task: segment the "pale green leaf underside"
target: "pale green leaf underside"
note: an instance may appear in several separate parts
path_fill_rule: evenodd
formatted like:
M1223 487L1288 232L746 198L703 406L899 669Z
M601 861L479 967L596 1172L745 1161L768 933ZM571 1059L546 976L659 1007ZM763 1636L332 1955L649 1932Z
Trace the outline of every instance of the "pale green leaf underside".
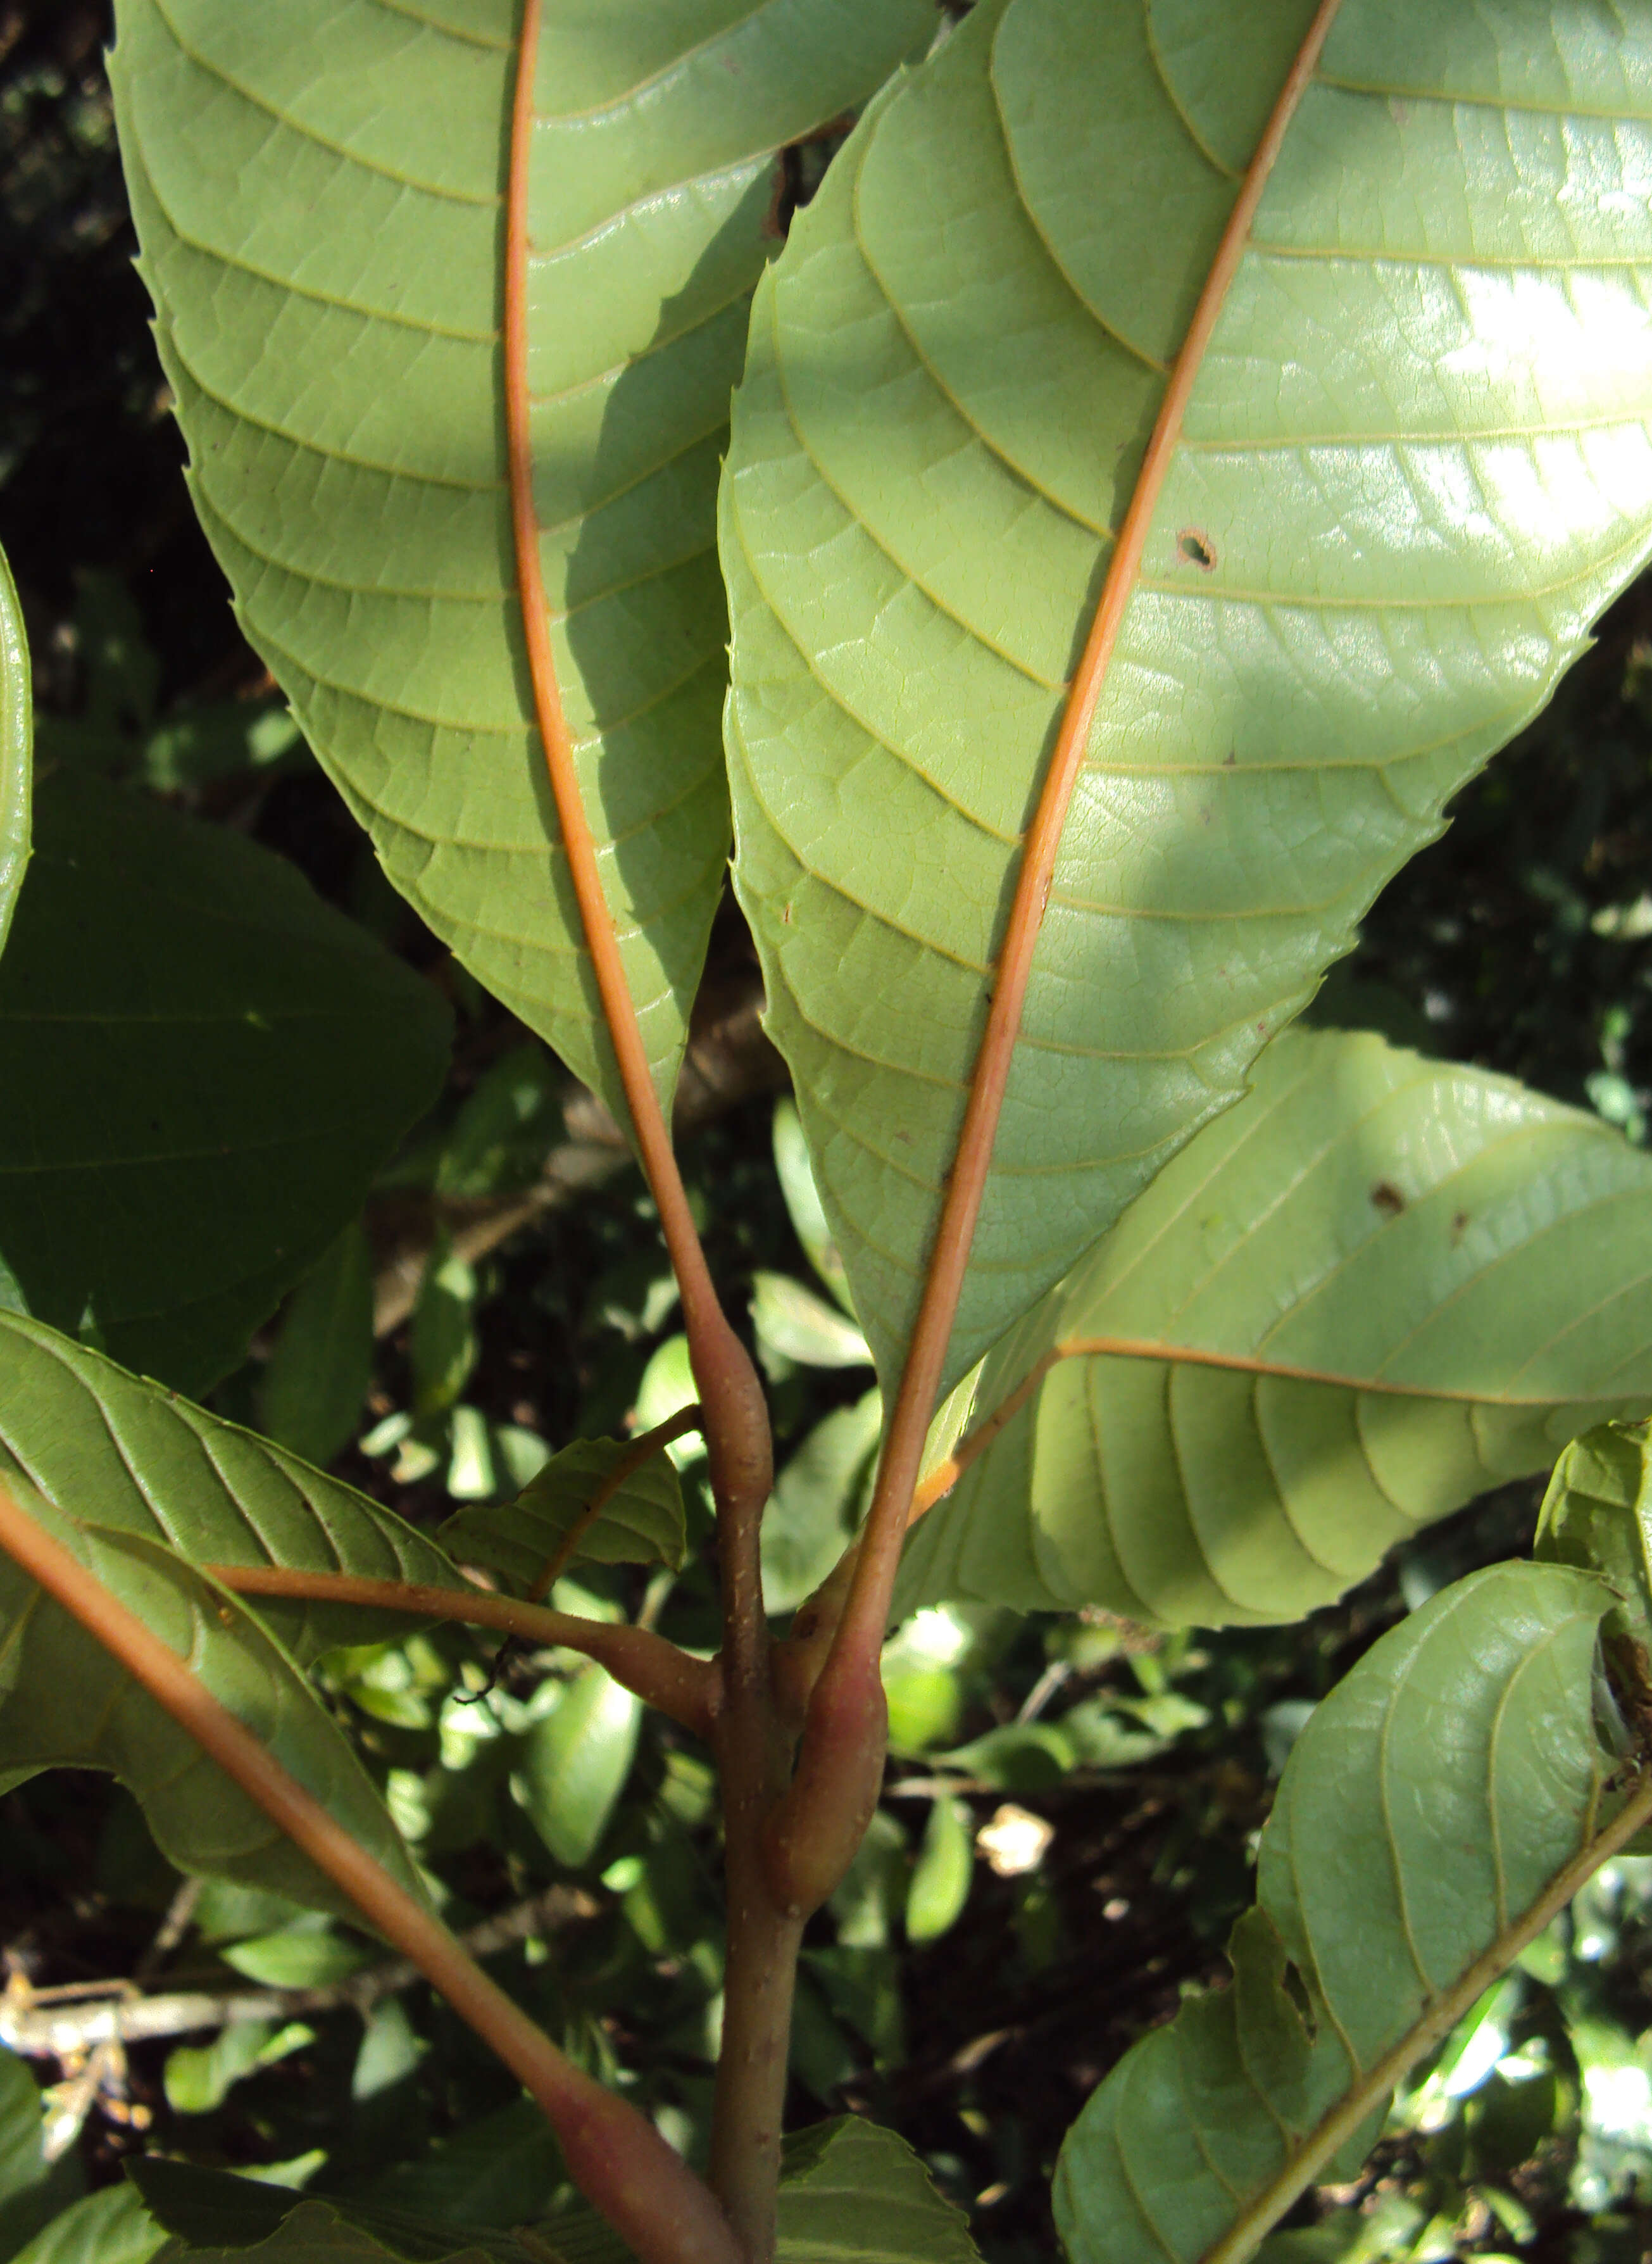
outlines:
M32 1319L0 1311L0 1477L14 1473L59 1510L83 1522L156 1542L193 1563L286 1567L458 1587L466 1585L442 1552L395 1513L307 1466L293 1455L202 1410ZM301 1665L339 1643L359 1643L406 1631L406 1617L338 1606L264 1598L256 1607Z
M635 1442L606 1439L576 1441L553 1457L516 1499L504 1505L461 1510L440 1528L440 1542L455 1560L499 1571L518 1594L528 1590L588 1514L594 1495ZM686 1545L685 1511L677 1473L668 1455L657 1454L627 1478L593 1520L584 1525L568 1562L655 1564L681 1569Z
M4 947L28 857L30 830L33 716L31 666L20 604L4 552L0 552L0 948Z
M1485 1072L1422 1059L1367 1034L1288 1032L1260 1057L1251 1092L1189 1143L1092 1253L994 1350L976 1382L966 1432L997 1407L1053 1347L1097 1338L1142 1341L1359 1380L1350 1386L1112 1354L1064 1359L909 1539L897 1601L902 1612L947 1596L1067 1609L1088 1602L1163 1625L1290 1620L1330 1600L1371 1571L1389 1548L1491 1485L1547 1466L1564 1440L1609 1417L1652 1408L1652 1159L1600 1121Z
M0 1560L0 1783L15 1784L45 1767L106 1768L126 1783L143 1807L159 1847L180 1869L234 1878L348 1917L359 1914L253 1801L206 1758L193 1738L127 1676L116 1658L39 1589L8 1557ZM254 1613L149 1535L77 1521L14 1481L15 1498L188 1665L200 1681L410 1895L425 1899L415 1866L350 1742L295 1663Z
M1293 1749L1259 1849L1257 1906L1235 1928L1233 1985L1189 1999L1173 2022L1137 2043L1092 2096L1063 2144L1055 2181L1056 2219L1073 2264L1192 2264L1284 2168L1318 2124L1541 1896L1595 1829L1605 1767L1593 1728L1590 1690L1598 1628L1610 1598L1599 1581L1560 1567L1503 1564L1456 1583L1381 1639L1316 1711ZM1347 2175L1376 2134L1380 2095L1340 2162L1327 2162L1322 2176ZM1315 2017L1312 2042L1283 1975L1290 1960Z
M1652 11L1507 0L1419 13L1404 0L1345 0L1271 179L1198 378L1105 686L1062 838L946 1374L960 1376L1098 1236L1183 1140L1238 1095L1259 1046L1304 1002L1383 880L1438 829L1446 797L1543 703L1604 605L1646 556L1651 524ZM1312 0L1239 12L1221 0L983 0L950 42L870 111L758 292L723 493L723 552L735 640L728 728L740 889L764 957L772 1032L791 1063L821 1191L886 1385L909 1334L986 1013L1023 832L1173 356Z
M501 326L503 200L518 9L500 0L465 0L436 17L376 1L121 0L112 68L125 163L164 360L191 451L192 493L244 622L397 885L482 980L620 1108L532 714L504 481ZM857 7L849 0L713 0L689 23L663 0L605 25L602 11L551 0L540 40L531 193L530 381L541 556L559 676L602 876L656 1087L669 1105L728 843L719 731L727 626L714 549L714 490L751 287L769 250L775 147L866 96L916 40L929 0Z

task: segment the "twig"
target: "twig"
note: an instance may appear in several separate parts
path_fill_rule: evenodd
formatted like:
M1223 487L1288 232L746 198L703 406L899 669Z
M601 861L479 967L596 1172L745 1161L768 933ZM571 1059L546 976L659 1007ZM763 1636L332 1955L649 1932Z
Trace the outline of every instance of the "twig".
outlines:
M618 1682L696 1735L708 1737L719 1708L719 1669L647 1629L591 1620L477 1589L460 1589L283 1567L213 1564L199 1567L206 1577L238 1593L363 1605L432 1620L491 1628L538 1645L571 1649L598 1661Z
M388 1959L333 1985L280 1989L196 1990L144 1995L134 1987L143 1960L132 1978L76 1985L83 2002L72 2005L43 2001L15 1981L0 1999L0 2045L25 2057L65 2058L111 2042L123 2044L210 2031L250 2021L282 2020L345 2007L365 2014L381 1999L408 1987L421 1977L409 1958ZM468 1929L457 1938L468 1955L480 1958L600 1913L602 1903L581 1891L560 1884ZM199 1880L185 1882L199 1892Z

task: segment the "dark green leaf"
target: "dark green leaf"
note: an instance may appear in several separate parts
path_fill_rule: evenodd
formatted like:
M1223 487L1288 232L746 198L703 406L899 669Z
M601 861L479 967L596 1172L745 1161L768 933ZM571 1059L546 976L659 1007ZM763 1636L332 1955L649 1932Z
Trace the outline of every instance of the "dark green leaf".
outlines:
M198 1390L236 1363L254 1328L356 1214L371 1173L438 1087L447 1052L448 1013L436 992L316 896L295 869L225 829L206 826L91 778L59 775L37 795L35 853L0 971L0 1252L35 1316L180 1389Z
M352 1438L372 1381L373 1348L373 1281L371 1247L360 1222L352 1222L287 1299L274 1349L260 1382L259 1424L268 1435L319 1469L325 1468Z

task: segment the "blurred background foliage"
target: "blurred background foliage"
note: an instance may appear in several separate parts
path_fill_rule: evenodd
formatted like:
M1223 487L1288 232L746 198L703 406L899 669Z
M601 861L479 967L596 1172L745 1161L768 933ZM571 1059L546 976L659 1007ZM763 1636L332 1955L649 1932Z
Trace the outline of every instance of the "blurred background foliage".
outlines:
M446 954L392 892L237 630L189 504L137 282L100 54L109 29L102 0L0 0L0 534L21 586L36 663L41 768L91 767L255 838L409 960L454 1006L459 1033L443 1100L214 1402L431 1527L463 1505L508 1498L564 1443L660 1422L689 1397L685 1348L648 1201L604 1112ZM919 2148L996 2264L1052 2253L1047 2173L1066 2123L1128 2042L1221 1967L1273 1780L1312 1706L1382 1629L1461 1571L1527 1546L1539 1488L1488 1497L1301 1628L1161 1639L1106 1619L1025 1620L985 1608L924 1612L889 1646L894 1753L886 1798L854 1869L808 1933L793 2055L795 2122L849 2107L889 2120ZM148 2250L119 2165L141 2147L471 2223L512 2224L542 2210L562 2186L554 2142L467 2033L350 1930L243 1890L185 1888L155 1850L133 1803L94 1777L52 1775L0 1801L0 2264L81 2195L30 2261ZM704 2145L721 1985L714 1786L703 1753L576 1658L511 1655L451 1629L333 1657L325 1682L457 1926L476 1928L496 1970L583 2062L635 2095L684 2149ZM1451 831L1393 884L1317 1013L1515 1074L1646 1139L1652 1098L1652 588L1629 592L1547 715L1461 798ZM1417 2074L1359 2181L1308 2201L1270 2246L1281 2260L1518 2255L1598 2264L1652 2251L1652 1857L1611 1865ZM680 1116L688 1183L730 1311L745 1316L772 1388L781 1474L764 1548L770 1604L786 1611L833 1562L866 1485L879 1409L775 1059L760 1039L752 957L732 910L720 920ZM644 1618L696 1647L716 1641L708 1502L692 1439L677 1445L691 1542L682 1574L585 1566L557 1601ZM116 2014L152 2032L110 2042Z

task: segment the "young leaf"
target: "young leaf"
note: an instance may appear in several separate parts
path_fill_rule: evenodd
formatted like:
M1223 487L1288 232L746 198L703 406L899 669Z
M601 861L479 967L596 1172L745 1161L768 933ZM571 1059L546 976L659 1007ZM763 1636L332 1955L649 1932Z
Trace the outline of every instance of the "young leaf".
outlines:
M12 1787L47 1767L107 1769L126 1783L142 1806L158 1846L178 1869L242 1880L315 1907L359 1919L357 1910L242 1789L209 1761L192 1737L128 1676L116 1658L5 1556L0 1558L0 1645L4 1694L0 1703L0 1781ZM157 1540L83 1522L10 1477L6 1484L21 1506L189 1665L206 1692L226 1705L405 1891L424 1904L425 1892L394 1824L350 1743L293 1659L241 1600L215 1586Z
M1173 2022L1138 2042L1091 2097L1064 2142L1054 2185L1057 2221L1072 2264L1238 2263L1309 2183L1354 2173L1399 2076L1438 2043L1615 1843L1596 1838L1606 1767L1590 1706L1597 1630L1611 1598L1598 1580L1561 1567L1503 1564L1457 1582L1382 1638L1315 1713L1292 1752L1258 1854L1257 1906L1239 1921L1231 1941L1232 1985L1189 1998Z
M4 946L29 853L33 711L31 666L20 604L4 552L0 550L0 950Z
M457 16L306 0L250 21L242 0L121 0L112 69L127 177L201 518L235 591L240 616L401 889L472 969L624 1116L534 725L512 541L504 418L504 200L520 9L496 0ZM657 1092L669 1103L727 853L728 816L719 744L727 621L714 551L715 483L750 289L772 247L777 149L866 97L934 20L931 1L718 0L691 13L656 0L618 16L553 8L539 38L528 184L527 340L535 509L554 665L611 914Z
M1652 23L1563 10L1536 35L1524 0L1419 13L1402 0L1349 0L1302 86L1291 75L1330 12L1307 0L1237 13L1220 0L1098 9L1090 0L984 0L933 58L869 110L757 293L722 497L722 549L735 632L728 737L740 893L759 940L772 1033L792 1066L817 1178L886 1389L902 1360L936 1231L955 1156L991 1002L1018 998L1004 936L1035 809L1054 863L1021 903L1031 965L1023 1006L1006 1006L1007 1081L942 1390L1094 1242L1178 1145L1242 1092L1250 1060L1308 998L1384 879L1438 829L1447 797L1540 706L1652 542L1652 333L1641 297L1652 188ZM1283 96L1289 113L1276 157L1263 129Z
M21 1480L62 1510L159 1543L193 1562L289 1567L447 1586L465 1585L442 1551L392 1512L309 1468L282 1448L213 1415L28 1318L0 1311L0 1475ZM409 1623L404 1615L265 1597L257 1609L301 1665L337 1644L404 1636Z
M275 1346L261 1382L258 1404L260 1426L268 1435L317 1467L325 1467L352 1437L373 1378L373 1267L371 1249L360 1221L354 1221L299 1285L286 1303Z
M296 869L225 829L206 826L96 779L59 775L36 797L34 858L0 969L0 1253L34 1315L181 1389L199 1391L241 1359L250 1334L357 1212L372 1173L438 1087L447 1057L449 1016L437 991L317 897Z
M1369 1572L1391 1546L1494 1484L1545 1467L1566 1439L1605 1418L1652 1407L1652 1159L1600 1121L1479 1070L1419 1059L1366 1034L1289 1033L1260 1059L1250 1094L1190 1143L1090 1256L991 1354L977 1382L964 1437L1028 1390L1025 1403L910 1535L896 1600L901 1611L944 1597L979 1597L1040 1609L1094 1602L1141 1621L1173 1624L1289 1620L1331 1600Z
M439 1529L439 1542L453 1559L501 1573L515 1593L525 1594L574 1539L564 1562L659 1564L680 1570L686 1546L685 1508L676 1469L666 1454L657 1453L627 1477L593 1518L591 1508L604 1483L635 1448L635 1441L605 1439L576 1441L553 1456L516 1499L502 1506L461 1510Z

